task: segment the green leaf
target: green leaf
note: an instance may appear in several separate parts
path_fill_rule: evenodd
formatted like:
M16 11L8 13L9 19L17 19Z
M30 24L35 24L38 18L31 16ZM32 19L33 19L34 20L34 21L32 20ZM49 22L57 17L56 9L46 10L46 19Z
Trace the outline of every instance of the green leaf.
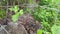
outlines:
M43 31L44 33L45 34L51 34L51 33L47 31Z
M9 8L10 11L14 11L16 14L18 12L19 8L17 5L11 8Z
M37 32L37 34L42 34L42 30L40 29L38 29Z
M13 10L15 13L18 12L19 8L17 5L15 6L14 6Z
M10 11L13 11L13 8L9 8Z
M2 0L5 1L7 0Z
M22 15L23 14L23 10L22 9L19 11L19 15Z
M13 15L12 14L12 18L13 22L16 22L18 20L19 14L21 16L23 14L23 10L20 10L20 11Z
M15 22L18 20L19 14L18 13L14 15L12 15L12 21Z
M60 34L60 25L53 25L51 29L52 33L53 34Z
M0 17L1 19L5 17L6 15L6 14L5 10L1 9L0 10Z
M43 24L46 28L48 24L48 22L43 22Z

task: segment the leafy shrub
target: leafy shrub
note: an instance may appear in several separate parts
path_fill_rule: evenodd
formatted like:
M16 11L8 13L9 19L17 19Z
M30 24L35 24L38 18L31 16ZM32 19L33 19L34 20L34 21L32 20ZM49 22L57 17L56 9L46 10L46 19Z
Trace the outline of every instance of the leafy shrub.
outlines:
M21 9L20 11L19 8L17 5L11 8L8 9L15 12L14 13L16 14L12 15L12 21L15 22L19 19L17 18L23 14L23 10ZM19 9L19 13L18 11Z
M53 31L51 31L51 27L54 27L53 25L55 24L60 25L60 17L59 16L60 15L60 12L58 13L58 11L55 10L55 8L59 10L59 5L58 4L60 0L40 0L40 3L38 4L43 7L38 7L34 9L34 13L31 14L34 16L35 20L37 20L41 22L42 25L42 29L44 34L54 34L54 33L52 33ZM54 8L54 10L53 9L49 9L49 8ZM46 6L47 8L44 8ZM57 26L57 27L59 27ZM53 29L52 29L53 30ZM55 29L54 30L55 30Z
M35 8L35 12L33 14L34 18L36 19L34 20L37 20L41 22L43 28L41 29L44 30L45 34L47 32L51 32L51 30L50 30L52 25L56 22L55 21L56 11L54 10L50 10L46 8L47 9L44 9L40 7L39 9L39 6L37 10L37 8ZM45 33L45 31L46 31L46 32Z

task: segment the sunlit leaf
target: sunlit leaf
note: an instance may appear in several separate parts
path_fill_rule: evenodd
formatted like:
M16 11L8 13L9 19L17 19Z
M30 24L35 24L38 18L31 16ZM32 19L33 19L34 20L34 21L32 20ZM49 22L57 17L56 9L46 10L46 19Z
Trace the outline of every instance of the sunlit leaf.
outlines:
M18 13L14 15L12 15L12 21L15 22L18 20L19 14Z
M53 34L60 34L60 26L58 25L53 25L51 29L52 33Z
M23 14L23 10L21 9L19 12L20 16L21 15Z
M13 9L15 13L18 12L19 8L17 5L16 6L15 5Z
M40 29L38 29L37 32L37 34L42 34L42 30Z

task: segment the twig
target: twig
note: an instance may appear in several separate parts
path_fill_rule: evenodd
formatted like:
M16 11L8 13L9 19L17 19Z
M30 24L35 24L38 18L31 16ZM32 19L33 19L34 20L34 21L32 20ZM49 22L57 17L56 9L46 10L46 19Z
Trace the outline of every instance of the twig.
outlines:
M0 23L2 29L4 29L4 32L5 30L7 34L9 34L9 33Z

